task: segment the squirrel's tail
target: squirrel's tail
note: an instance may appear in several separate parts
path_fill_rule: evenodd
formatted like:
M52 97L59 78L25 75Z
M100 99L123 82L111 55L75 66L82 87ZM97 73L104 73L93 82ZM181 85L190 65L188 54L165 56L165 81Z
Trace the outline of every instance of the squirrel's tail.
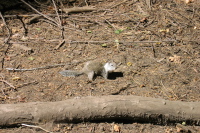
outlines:
M74 71L70 70L65 70L60 72L58 72L62 75L68 77L73 77L78 76L83 74L83 72Z

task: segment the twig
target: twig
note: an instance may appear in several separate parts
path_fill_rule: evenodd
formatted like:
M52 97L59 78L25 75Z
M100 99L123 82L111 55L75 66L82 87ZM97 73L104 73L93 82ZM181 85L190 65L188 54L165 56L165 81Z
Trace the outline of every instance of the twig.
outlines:
M129 89L130 85L131 84L126 84L126 86L122 87L116 92L112 92L111 95L118 95L122 92L128 89Z
M27 14L27 15L5 15L4 18L17 18L17 16L19 16L19 17L36 17L36 18L32 18L33 20L31 20L32 21L36 19L39 17L44 16L40 14L30 14L29 15ZM55 16L58 16L56 14L48 14L48 16L55 17ZM68 15L63 15L64 17L68 17ZM26 23L28 23L27 21ZM61 16L61 15L58 15ZM30 20L29 21L30 21Z
M46 0L46 2L44 3L41 2L43 1L39 2L36 0L33 1L38 4L39 6L40 4L40 8L41 7L45 8L43 7L47 8L47 5L50 4L50 0Z
M21 0L24 4L28 5L28 6L39 14L51 21L56 24L57 24L57 25L61 30L61 36L63 40L64 38L64 28L63 28L61 20L57 10L57 8L54 0L52 0L54 6L58 19L59 22L58 22L52 18L44 14L43 14L37 10L29 4L23 0Z
M128 45L128 43L154 43L169 42L175 42L178 40L162 40L160 41L133 41L129 42L123 41L119 41L119 43L123 44ZM117 43L114 41L68 41L66 40L67 43Z
M57 24L53 22L46 19L40 19L40 21L43 21L53 25L56 27L59 26Z
M35 14L29 17L33 17L29 19L26 19L28 20L24 22L27 24L30 24L37 21L37 19L38 19L42 16L40 15L35 15ZM20 17L25 17L22 15L20 15ZM19 16L19 15L18 14L18 16Z
M162 40L158 41L120 41L117 43L122 44L126 46L135 46L135 43L142 43L140 44L149 43L157 43L172 42L176 42L179 40ZM65 38L65 43L71 43L69 44L76 43L91 43L101 45L103 43L116 43L116 42L111 40L109 41L81 41L83 40L77 41L70 41L66 39ZM13 41L10 42L11 44L16 43L21 44L25 43L26 44L31 42L11 42ZM61 39L55 39L51 40L48 40L49 43L53 42L52 43L56 41L56 42L60 40ZM149 46L147 47L151 47L153 46ZM40 40L42 39L37 39ZM37 42L39 41L34 41Z
M29 127L36 128L40 129L48 133L54 133L52 132L51 132L39 126L32 125L24 124L20 124L23 126Z
M77 43L74 48L69 52L68 53L68 57L72 52L73 54L73 52L77 47Z
M156 58L154 45L152 43L152 50L154 58Z
M58 19L59 22L59 26L62 27L62 25L60 17L58 13L57 7L54 0L52 0L54 6Z
M54 64L56 65L51 65L42 67L27 69L20 69L10 68L6 68L6 70L11 71L31 71L35 70L46 69L53 68L61 66L65 66L65 64Z
M54 49L56 50L62 46L65 42L65 40L64 40L58 44Z
M4 41L5 44L8 44L9 41L11 36L11 31L8 27L4 18L0 10L0 15L6 28L8 31L8 36Z
M37 10L29 4L23 0L21 0L22 2L28 6L33 10L37 12L39 14L51 21L55 23L59 26L59 23L58 23L52 18L44 14L43 14Z
M87 6L83 6L85 7L76 7L65 9L63 9L64 12L68 14L72 12L85 12L92 11L96 10L96 8L92 6L93 7Z
M17 87L15 87L11 84L6 81L1 79L0 82L3 82L7 84L12 88L15 89Z
M6 49L4 53L4 57L2 58L1 65L1 69L5 68L4 67L4 65L5 57L11 45L10 41L9 44L8 44Z
M37 81L33 81L31 82L25 83L17 85L16 88L17 90L17 88L21 88L25 86L27 86L31 84L38 84L38 82Z
M152 3L151 5L152 1L150 0L144 0L147 2L145 2L149 9L151 9L151 7Z
M194 133L195 131L193 129L186 126L182 125L178 123L176 126L177 130L177 132L182 132L185 133L183 132L188 133Z
M117 6L126 2L127 0L122 1L120 0L120 2L116 4L109 8L111 9Z
M5 99L7 95L5 93L3 89L1 87L1 91L4 96L5 97L0 97L3 99Z
M174 96L177 100L178 98L178 97L174 92L174 91L165 87L161 79L161 85L162 85L164 89L162 89L163 88L161 88L163 92L168 98L172 98L168 95L167 95L166 91L163 91L165 88L165 90L169 91L173 94L173 98Z
M85 0L85 3L87 7L88 5L87 0Z
M21 87L27 86L31 84L38 84L38 82L37 81L33 81L31 82L20 84L15 86L15 90L19 89L17 88L23 88ZM2 91L2 92L6 91L5 92L11 89L9 88L11 87L5 87L7 88L3 88ZM5 93L5 95L6 95L6 94Z
M59 24L59 26L61 30L61 36L63 40L64 38L64 29L62 25L61 19L58 13L58 10L54 0L52 0L56 13L58 18Z
M28 33L28 29L27 29L25 24L21 17L17 15L17 17L21 22L23 26L24 30L24 34L26 37Z
M116 28L114 28L116 27L112 25L109 21L105 19L106 22L116 30L118 29Z

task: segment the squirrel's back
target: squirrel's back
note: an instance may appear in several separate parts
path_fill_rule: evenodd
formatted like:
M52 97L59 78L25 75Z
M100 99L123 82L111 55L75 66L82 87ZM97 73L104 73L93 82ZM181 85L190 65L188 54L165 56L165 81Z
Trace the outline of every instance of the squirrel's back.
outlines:
M105 65L100 62L96 61L89 61L87 62L86 63L83 68L82 71L82 72L87 74L91 72L92 71L96 74L101 74L104 68L103 66Z
M104 77L106 80L108 77L108 73L109 73L115 70L116 68L116 63L112 62L108 62L104 64L100 62L96 61L87 61L82 70L78 71L68 70L66 70L59 72L61 75L69 77L73 77L78 76L83 74L87 74L89 79L89 80L93 80L95 74L96 75L100 75Z

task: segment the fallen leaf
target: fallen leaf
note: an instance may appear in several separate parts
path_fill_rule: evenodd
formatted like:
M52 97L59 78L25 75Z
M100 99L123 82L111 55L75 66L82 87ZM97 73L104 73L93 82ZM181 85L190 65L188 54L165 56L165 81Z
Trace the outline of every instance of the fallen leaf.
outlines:
M175 1L180 3L183 2L187 4L194 2L194 0L177 0Z
M186 4L194 2L194 0L185 0L185 2Z
M114 127L114 131L116 132L120 132L120 127L119 126L115 124Z
M36 28L37 31L38 29L38 31L42 29L38 28Z
M20 37L20 34L18 33L16 33L12 35L12 38L15 38Z
M120 34L123 30L119 29L120 30L115 30L116 35L117 34Z
M139 88L145 87L145 85L143 84L139 86L141 87Z
M159 32L165 32L167 33L171 30L167 29L160 29Z
M19 77L16 77L12 78L13 81L17 80L21 80L21 78Z
M4 58L6 61L10 61L11 59L11 57L9 56L7 56Z
M107 47L107 44L105 43L100 46L104 47Z
M147 18L145 17L140 20L141 23L146 22L147 22Z
M186 126L186 122L182 122L182 125L185 126Z
M129 62L128 61L127 66L132 66L132 62Z
M1 25L0 23L0 28L1 28L5 26L6 25L2 23Z
M182 63L181 58L180 56L175 55L172 57L173 56L169 57L169 61L176 63L182 64L180 63Z
M30 38L26 36L27 37L24 36L19 40L24 41L26 41Z
M27 58L32 61L36 58L33 57L29 57Z

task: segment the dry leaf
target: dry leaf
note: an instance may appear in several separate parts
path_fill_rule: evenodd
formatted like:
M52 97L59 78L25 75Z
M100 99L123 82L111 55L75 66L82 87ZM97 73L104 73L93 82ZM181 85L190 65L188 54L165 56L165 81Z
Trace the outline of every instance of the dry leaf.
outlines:
M171 30L167 29L160 29L159 32L165 32L167 33Z
M129 62L128 61L127 66L132 66L132 62Z
M13 81L17 80L21 80L21 78L16 76L17 77L13 77L12 79Z
M23 41L27 41L29 38L30 37L21 36L23 37L19 40Z
M116 132L120 132L120 127L119 126L115 124L114 127L114 131Z
M177 128L176 126L177 130L178 133L182 131L182 129L178 127Z
M182 63L181 58L180 56L175 55L172 57L173 56L169 57L169 61L176 63L182 64L180 63Z
M185 0L186 5L187 4L195 1L193 0Z
M0 23L0 28L2 28L6 25L2 23L1 25Z
M183 2L187 4L190 3L194 2L194 0L175 0L175 1L180 3Z

